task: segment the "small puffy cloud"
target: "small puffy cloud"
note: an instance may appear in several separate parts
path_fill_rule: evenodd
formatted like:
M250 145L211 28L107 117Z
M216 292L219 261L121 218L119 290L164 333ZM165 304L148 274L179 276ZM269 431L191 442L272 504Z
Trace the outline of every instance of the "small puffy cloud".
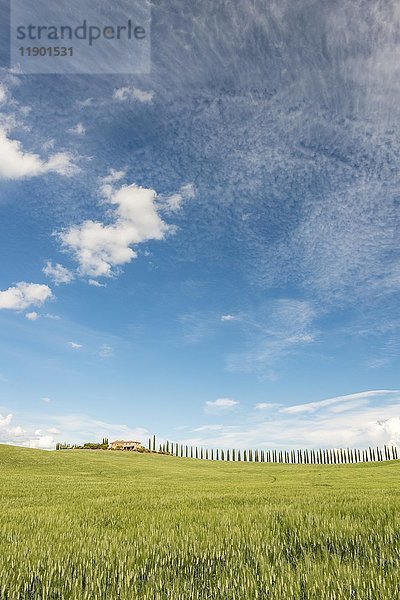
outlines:
M42 397L42 402L47 403L51 403L51 399L48 397Z
M99 355L103 358L107 358L113 356L114 352L113 348L109 345L108 344L104 344L100 347L99 351Z
M94 99L90 97L82 101L77 101L77 103L78 107L82 108L86 108L92 106L94 103Z
M121 266L130 262L138 256L131 246L152 240L161 240L169 233L173 232L174 228L163 221L158 212L159 208L156 202L156 192L151 189L142 188L135 185L123 186L119 190L114 190L111 185L103 186L103 193L113 208L112 217L112 222L107 224L97 221L87 220L79 225L75 225L58 234L65 250L70 251L79 264L79 273L92 279L99 277L113 277Z
M9 414L5 416L2 416L0 413L0 428L4 428L10 425L13 415L11 414Z
M177 212L181 209L183 204L186 200L193 199L196 195L194 186L191 182L181 187L180 190L176 193L166 197L160 203L164 211L172 213Z
M24 434L24 430L19 426L12 426L13 415L9 414L4 416L0 413L0 442L7 443L11 443L20 442Z
M28 320L34 321L38 319L40 315L37 312L33 311L32 312L26 313L25 316Z
M69 342L68 343L69 347L74 350L78 350L82 348L83 346L81 344L71 341Z
M94 279L89 279L88 282L89 285L94 287L103 288L107 287L107 284L103 283L101 283L98 281Z
M109 174L101 179L102 186L108 185L116 182L121 180L126 175L126 171L122 170L110 169Z
M46 318L52 320L61 320L61 317L57 315L53 315L53 314L48 313L44 315L45 317Z
M57 153L51 156L46 160L42 158L37 154L25 151L22 146L21 142L9 138L6 129L0 127L0 178L9 179L17 179L42 175L50 172L54 172L60 175L70 176L76 173L80 169L74 164L72 155L67 152Z
M0 291L0 309L17 310L23 310L31 306L40 306L53 297L51 290L47 285L22 282L20 282L4 291Z
M153 99L154 95L154 91L145 91L131 86L129 87L124 87L115 89L113 95L113 99L119 101L127 101L129 100L134 101L138 101L142 103L151 103Z
M205 412L221 412L229 410L233 408L239 404L239 402L235 400L228 398L219 398L213 401L207 401L205 404Z
M86 131L86 130L82 123L78 123L77 125L67 130L68 133L70 133L74 135L81 136L85 135Z
M45 266L42 271L47 277L51 278L56 285L65 284L71 283L74 278L74 274L68 269L62 265L58 263L54 265L48 260Z
M33 449L51 450L54 449L56 443L54 439L53 435L46 434L48 435L39 435L34 438L29 440L29 447Z
M237 320L237 317L234 316L230 314L226 314L221 316L221 321L224 322Z
M255 409L258 410L266 410L274 408L280 405L276 403L258 403L256 404L255 405Z

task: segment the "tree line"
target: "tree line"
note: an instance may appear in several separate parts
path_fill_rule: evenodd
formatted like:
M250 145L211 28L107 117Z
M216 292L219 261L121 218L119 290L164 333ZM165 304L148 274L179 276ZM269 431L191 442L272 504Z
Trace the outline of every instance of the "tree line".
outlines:
M179 457L208 460L243 462L257 462L299 464L341 464L365 462L372 462L399 459L400 452L396 446L370 447L363 449L349 448L280 450L224 449L213 449L175 443L167 441L156 446L156 436L148 439L148 449L153 452L173 455Z

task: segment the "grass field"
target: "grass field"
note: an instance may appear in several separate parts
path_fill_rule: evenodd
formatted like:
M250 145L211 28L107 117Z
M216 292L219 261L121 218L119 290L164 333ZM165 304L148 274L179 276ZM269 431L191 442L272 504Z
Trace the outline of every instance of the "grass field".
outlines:
M0 445L0 599L114 600L251 599L324 599L395 600L400 598L400 462L375 463L337 466L275 465L260 463L223 463L145 454L99 451L76 451L46 452Z

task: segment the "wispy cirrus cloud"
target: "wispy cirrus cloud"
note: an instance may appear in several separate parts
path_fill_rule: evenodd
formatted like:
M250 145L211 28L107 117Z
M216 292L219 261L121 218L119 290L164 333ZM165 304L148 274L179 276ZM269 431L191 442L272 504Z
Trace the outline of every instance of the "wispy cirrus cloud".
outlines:
M114 90L113 97L114 100L122 102L127 101L136 101L142 103L151 103L153 99L154 95L154 91L148 91L133 87L134 86L126 86Z
M79 350L83 348L83 345L73 341L69 341L71 342L68 342L68 346L73 350Z
M314 322L317 316L313 305L309 302L291 299L282 299L268 302L246 313L241 313L238 319L240 325L243 329L245 350L229 354L226 359L227 369L232 371L253 372L273 379L276 375L276 371L283 357L296 352L303 347L313 343L316 335Z
M359 404L354 404L355 401L368 401L373 398L384 397L388 397L393 394L399 397L400 391L398 390L370 390L331 398L314 402L312 402L285 407L281 409L282 413L294 414L305 413L313 413L322 409L328 408L334 412L347 409L345 408L337 410L337 405L340 404L340 405L344 404L352 408L355 406L359 407Z
M263 402L261 403L256 403L255 405L255 409L258 410L262 411L266 410L275 409L275 408L280 406L280 404L279 403Z
M239 401L229 398L219 398L213 401L206 401L205 405L205 409L204 409L206 413L219 413L229 411L233 409L239 405Z

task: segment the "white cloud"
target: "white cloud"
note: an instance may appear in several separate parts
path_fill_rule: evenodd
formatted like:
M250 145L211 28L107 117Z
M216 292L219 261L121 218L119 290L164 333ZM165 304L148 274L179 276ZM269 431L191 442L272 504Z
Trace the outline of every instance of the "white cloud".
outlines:
M36 306L40 306L45 302L53 297L51 289L46 285L22 282L20 282L13 287L11 287L4 291L0 291L0 309L19 310L23 310L33 305Z
M46 318L52 320L61 320L61 317L57 315L53 315L53 314L48 313L44 315L45 317Z
M107 287L107 284L98 282L98 281L93 279L89 279L88 282L89 285L94 287L103 288Z
M20 426L12 426L13 415L9 414L3 417L0 413L0 442L8 444L11 444L27 446L32 448L49 449L53 449L55 445L55 441L52 435L56 432L53 428L53 432L49 429L45 432L38 430L31 432L27 431Z
M229 410L233 408L239 404L239 402L233 399L227 398L219 398L213 401L207 401L205 404L205 411L210 413L217 412L223 412Z
M25 316L28 320L34 321L38 319L40 316L37 312L33 311L32 312L26 313Z
M66 231L59 233L59 237L65 249L71 252L79 264L79 273L93 278L104 277L112 277L121 266L132 261L138 254L130 247L151 240L162 240L167 233L173 232L174 228L163 221L158 213L158 207L156 201L156 192L151 189L146 189L135 185L123 186L117 190L108 185L103 187L103 192L113 209L111 216L113 222L106 224L96 221L88 220L79 225L72 226Z
M71 283L74 278L73 272L66 268L62 265L58 263L54 265L48 260L45 266L42 271L47 277L51 278L56 285L65 284Z
M193 432L216 431L219 431L225 428L224 427L223 425L213 424L215 425L204 425L191 430Z
M20 426L12 426L13 415L9 414L4 416L0 413L0 442L5 443L18 443L22 438L24 431Z
M12 414L9 414L3 417L0 413L0 427L2 428L7 426L10 425L12 418Z
M33 449L50 450L54 449L56 442L53 435L46 434L44 435L36 435L34 438L30 439L28 443L29 447Z
M259 403L255 404L255 409L258 410L266 410L275 408L281 405L277 404L278 403L267 403L263 402L265 403Z
M102 178L101 179L102 186L103 186L114 183L121 180L126 175L126 171L124 170L120 170L110 169L108 175Z
M236 318L235 316L228 314L221 316L221 320L222 322L231 321L237 320L237 316Z
M54 148L56 142L54 138L52 138L46 141L42 144L42 148L46 151L50 150Z
M178 212L182 207L185 201L191 199L195 198L195 189L193 183L188 183L180 188L179 192L168 196L160 200L160 204L165 212L171 213Z
M67 344L74 350L78 350L82 348L83 346L81 344L71 341Z
M9 179L17 179L36 176L51 172L66 176L70 176L74 174L78 171L78 167L74 164L72 155L67 152L61 152L50 156L47 160L43 159L37 154L25 151L24 150L20 141L10 139L5 129L0 127L0 178Z
M42 402L47 403L51 403L51 399L48 397L42 397Z
M386 396L400 393L396 390L373 390L335 397L319 401L295 405L280 409L282 413L294 414L305 413L312 413L324 408L333 406L337 404L370 399L371 398L382 396ZM340 412L336 409L332 408L332 412Z
M82 101L77 101L77 105L81 108L85 108L93 105L94 103L94 99L90 97Z
M78 123L77 125L67 130L68 133L70 133L74 135L81 136L85 135L86 131L86 130L82 123Z
M61 432L58 428L54 427L51 427L46 430L47 432L48 433L54 435L60 435L61 433Z
M78 414L69 415L53 416L51 418L52 426L56 425L64 439L67 441L79 443L90 441L100 441L104 437L108 437L110 441L114 439L132 439L140 441L146 445L149 432L146 428L140 427L132 428L125 424L118 424L106 422L86 415Z
M152 102L154 95L154 91L146 91L133 87L123 87L114 90L113 99L119 101L125 101L129 100L138 101L142 103L148 103Z
M400 392L397 397L389 396L378 406L354 406L345 413L294 413L268 412L267 418L254 425L254 414L249 414L248 418L235 425L223 425L214 430L202 426L195 429L199 436L193 443L211 447L236 448L273 448L282 449L348 447L363 448L370 446L395 445L400 446ZM179 441L185 444L190 442L184 439ZM391 403L386 402L390 399Z
M110 345L106 344L102 344L101 348L100 346L99 354L101 357L106 358L113 356L114 352L113 348Z
M5 85L4 84L0 84L0 104L4 103L6 100L8 95L8 91Z

